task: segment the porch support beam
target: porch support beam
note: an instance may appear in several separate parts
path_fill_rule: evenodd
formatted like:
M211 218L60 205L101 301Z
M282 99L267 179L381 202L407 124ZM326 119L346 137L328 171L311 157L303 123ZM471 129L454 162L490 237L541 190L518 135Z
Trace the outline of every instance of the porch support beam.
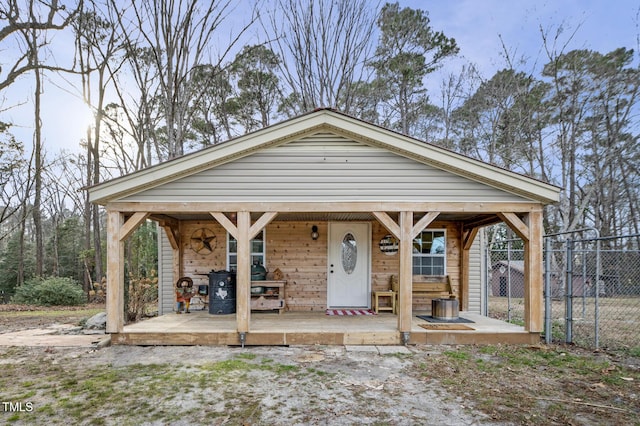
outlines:
M461 310L465 311L469 311L469 291L470 285L469 280L470 250L480 228L476 227L462 232L462 249L460 263L460 292L458 296Z
M250 289L251 281L250 277L251 273L250 236L251 222L250 212L246 211L241 211L237 213L237 258L236 287L237 307L236 320L238 333L245 333L249 332L250 326Z
M524 312L525 330L534 333L538 333L542 331L543 327L543 316L542 312L543 294L543 262L542 258L543 236L543 211L530 212L526 217L529 233L529 238L524 245L524 271L525 277Z
M120 232L124 223L124 216L121 212L112 210L107 210L107 280L106 311L107 315L106 330L107 333L119 333L123 331L124 323L124 241L120 237Z
M414 211L401 211L399 214L399 225L385 212L379 211L371 212L377 220L392 234L399 240L399 251L400 261L398 278L399 282L398 307L398 330L402 333L410 333L412 321L412 284L413 274L412 269L413 247L413 239L439 215L439 212L427 212L415 225L413 224L414 216Z
M115 202L108 205L112 208L123 212L152 211L158 214L179 214L187 211L191 213L204 213L214 211L232 213L243 210L257 212L277 212L281 213L298 212L377 212L426 211L431 212L493 214L500 211L506 211L520 213L526 213L539 209L540 203L477 202L387 202L321 201L287 202L281 202L167 202L163 203L147 202Z
M136 212L127 220L122 212L115 210L107 210L107 297L106 301L107 321L106 331L109 333L119 333L123 331L124 323L124 242L137 228L141 223L149 217L150 213L146 212Z
M399 278L399 290L398 301L399 305L398 312L398 330L402 333L408 333L411 331L412 315L412 277L413 235L413 211L401 211L399 218L399 226L400 230L399 241L399 253L400 257Z
M542 249L543 229L542 222L543 218L542 208L532 211L525 215L525 221L521 220L514 212L503 212L497 214L524 242L524 326L526 330L532 333L538 333L542 331L542 299L543 277Z

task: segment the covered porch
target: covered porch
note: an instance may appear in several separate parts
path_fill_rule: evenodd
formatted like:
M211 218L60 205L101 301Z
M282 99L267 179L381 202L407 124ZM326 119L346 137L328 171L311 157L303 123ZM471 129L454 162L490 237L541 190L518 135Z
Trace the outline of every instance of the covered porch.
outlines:
M402 345L402 337L397 328L397 317L389 312L371 316L329 316L322 312L286 312L282 315L259 312L251 315L251 332L246 335L244 345ZM234 314L213 316L204 311L194 311L188 315L166 315L124 326L122 332L111 335L111 343L138 345L242 345L236 326L236 319ZM416 316L427 312L417 312L411 319L410 331L412 344L495 344L499 343L522 344L538 344L541 336L525 331L523 327L476 314L462 311L459 316L474 322L462 324L468 329L455 330L447 325L426 329L420 326L430 324Z
M401 344L510 341L499 327L469 330L426 330L417 324L414 310L426 308L415 304L414 283L416 276L446 275L462 312L473 312L470 296L480 283L477 236L481 228L504 221L524 242L524 327L515 334L527 342L537 339L542 328L542 241L544 205L558 200L559 188L437 147L331 110L318 110L261 130L90 188L90 201L105 206L107 214L107 329L117 343L157 342L162 345L181 340L185 344L291 344L298 343ZM137 325L124 326L125 242L140 224L151 219L158 223L167 242L168 261L161 265L167 269L164 283L169 301L173 284L183 276L200 277L213 269L235 271L235 314L224 320L208 314L174 317L169 304L164 317ZM279 318L251 313L251 266L255 259L254 239L262 234L261 258L269 269L282 270L287 307ZM396 314L383 314L370 318L325 318L326 308L371 307L371 293L390 290L390 276L397 277ZM204 253L189 245L195 235L203 235L221 242ZM393 240L393 257L383 251L383 241ZM434 252L436 238L445 241L441 252ZM350 257L346 263L345 248L352 244ZM183 330L182 338L166 330Z
M542 274L541 249L542 211L536 203L470 205L466 203L352 203L259 203L198 205L209 212L181 212L175 203L147 205L143 203L113 203L108 212L109 245L109 277L124 277L124 241L138 225L149 218L158 221L170 241L173 252L173 279L193 273L194 258L187 252L189 223L208 223L224 229L237 243L236 312L223 319L207 313L180 317L169 314L140 326L124 326L124 279L110 281L107 300L108 332L114 334L112 342L127 344L170 344L255 344L397 344L519 342L528 343L538 340L542 325ZM479 285L470 281L470 251L480 227L501 221L506 223L525 240L525 264L528 271L525 300L525 325L517 329L468 312L470 285ZM328 282L335 269L329 255L331 239L327 230L333 218L342 218L341 223L364 223L377 230L368 235L369 251L377 251L373 246L382 231L397 239L398 252L392 261L371 255L367 260L367 300L373 291L389 289L385 277L376 282L376 276L398 276L397 313L360 318L327 318L323 311L331 305L328 294ZM292 240L300 242L291 247L291 252L298 252L294 268L285 269L287 277L298 277L285 286L290 294L292 286L304 287L305 270L314 269L320 284L320 303L309 308L320 312L307 312L303 303L295 307L289 297L285 314L280 319L251 312L251 239L270 226L287 228L290 234L303 217L320 224L320 238L313 245L303 242L304 234ZM454 294L462 311L476 317L478 326L470 330L424 329L415 315L415 296L413 292L415 237L431 226L447 230L447 274L452 277ZM343 240L339 239L333 243L340 245ZM276 234L273 228L268 235Z

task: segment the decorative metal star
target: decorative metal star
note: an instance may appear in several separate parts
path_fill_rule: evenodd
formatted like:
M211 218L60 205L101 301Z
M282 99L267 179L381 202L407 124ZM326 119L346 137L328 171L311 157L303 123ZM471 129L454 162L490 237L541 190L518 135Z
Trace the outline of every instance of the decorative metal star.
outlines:
M210 229L204 228L200 228L193 232L191 239L191 248L197 253L210 253L215 249L216 245L216 237L214 233Z

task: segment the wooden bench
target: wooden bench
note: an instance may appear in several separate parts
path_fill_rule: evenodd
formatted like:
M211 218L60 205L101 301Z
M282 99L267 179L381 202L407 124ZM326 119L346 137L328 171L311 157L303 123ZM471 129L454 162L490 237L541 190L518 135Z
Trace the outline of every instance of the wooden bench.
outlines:
M414 276L412 284L412 296L422 296L429 299L444 298L456 298L455 294L452 289L451 281L448 275L443 276ZM391 276L391 285L392 291L399 293L399 284L396 276Z

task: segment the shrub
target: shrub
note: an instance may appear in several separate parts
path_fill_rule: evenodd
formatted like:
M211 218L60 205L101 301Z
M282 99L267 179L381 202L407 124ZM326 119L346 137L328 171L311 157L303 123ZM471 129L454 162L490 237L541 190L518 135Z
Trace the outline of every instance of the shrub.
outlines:
M153 308L157 306L158 290L158 278L156 270L152 270L149 277L140 276L136 277L130 275L126 303L127 320L131 322L137 321L146 315L150 304Z
M81 286L73 279L61 277L52 277L45 279L32 279L16 289L16 292L12 298L13 303L29 304L47 306L76 305L80 305L86 303L86 298Z

